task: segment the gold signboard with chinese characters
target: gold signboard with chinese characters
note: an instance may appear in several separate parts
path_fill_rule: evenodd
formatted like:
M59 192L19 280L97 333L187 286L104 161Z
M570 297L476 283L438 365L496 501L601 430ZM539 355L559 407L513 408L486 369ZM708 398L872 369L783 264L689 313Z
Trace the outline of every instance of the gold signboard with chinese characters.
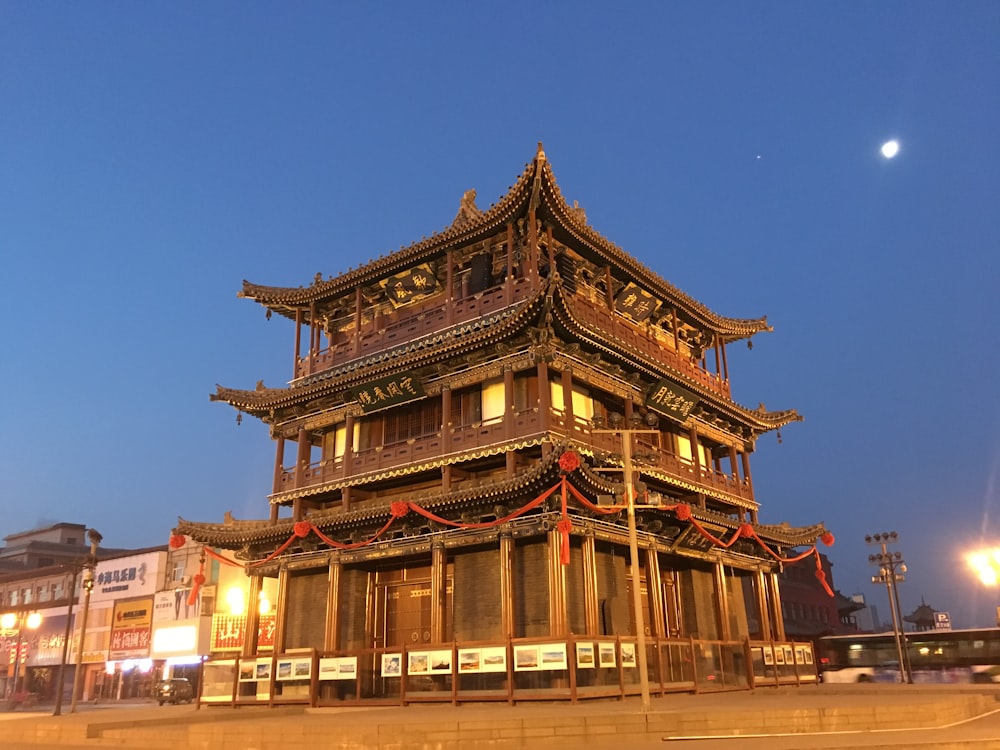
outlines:
M403 372L395 375L379 379L352 389L352 394L366 414L424 397L424 392L421 382L410 372Z
M615 300L615 311L630 318L636 322L641 322L647 319L656 309L659 305L660 301L634 283L630 282L619 293Z
M438 291L439 285L436 277L428 264L421 264L389 278L379 282L385 294L394 307L400 307Z
M646 398L646 405L659 413L683 423L687 418L691 411L699 403L699 397L675 383L665 380L661 380L652 388Z

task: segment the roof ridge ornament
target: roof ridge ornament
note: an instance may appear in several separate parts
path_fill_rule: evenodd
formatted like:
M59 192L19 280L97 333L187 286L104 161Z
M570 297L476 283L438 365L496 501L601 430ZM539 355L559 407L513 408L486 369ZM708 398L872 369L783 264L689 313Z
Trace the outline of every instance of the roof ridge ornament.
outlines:
M477 193L474 188L465 191L461 200L459 210L451 225L451 228L460 228L474 222L484 214L476 205L476 199Z

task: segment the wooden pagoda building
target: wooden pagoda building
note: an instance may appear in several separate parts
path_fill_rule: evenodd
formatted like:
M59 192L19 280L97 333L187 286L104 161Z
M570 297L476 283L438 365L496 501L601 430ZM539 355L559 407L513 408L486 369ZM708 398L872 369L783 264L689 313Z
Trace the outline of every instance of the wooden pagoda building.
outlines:
M682 292L591 228L582 209L565 202L542 145L505 197L483 212L468 191L449 229L336 277L315 279L306 287L280 288L245 282L239 295L292 322L295 355L290 385L243 390L221 387L211 397L267 424L277 447L268 518L258 521L180 522L176 530L246 566L251 601L267 576L278 580L275 651L376 655L440 648L541 641L568 644L569 663L579 638L622 643L637 636L637 620L652 650L671 641L745 644L784 640L776 571L828 535L820 524L804 528L760 523L749 460L759 436L801 418L796 412L746 408L732 400L726 347L771 329L765 319L724 318ZM628 491L632 491L638 571L630 558ZM255 639L246 638L243 656L258 654ZM555 680L531 683L544 688L566 683L563 672ZM633 588L638 582L642 612L637 618ZM572 683L582 689L588 679L581 668ZM252 607L246 633L254 632Z

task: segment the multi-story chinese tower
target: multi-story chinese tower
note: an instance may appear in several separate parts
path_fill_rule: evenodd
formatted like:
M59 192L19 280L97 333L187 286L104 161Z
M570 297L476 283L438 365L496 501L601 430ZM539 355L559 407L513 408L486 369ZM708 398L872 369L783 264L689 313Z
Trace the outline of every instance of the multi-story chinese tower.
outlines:
M175 532L233 553L251 575L251 597L264 576L278 578L276 651L307 649L340 654L454 647L537 638L566 645L568 639L634 638L640 621L645 638L705 641L784 640L775 572L792 548L812 546L825 529L760 524L748 460L759 436L801 418L794 412L744 408L731 398L726 346L770 329L765 319L724 318L682 292L589 227L583 209L565 202L542 148L499 203L481 212L470 190L449 229L337 277L315 279L307 287L277 288L245 282L240 295L294 322L295 367L289 387L220 388L212 397L268 424L277 448L269 517L261 521L181 522ZM630 554L630 525L639 551L637 571ZM634 489L634 526L627 505L629 488Z

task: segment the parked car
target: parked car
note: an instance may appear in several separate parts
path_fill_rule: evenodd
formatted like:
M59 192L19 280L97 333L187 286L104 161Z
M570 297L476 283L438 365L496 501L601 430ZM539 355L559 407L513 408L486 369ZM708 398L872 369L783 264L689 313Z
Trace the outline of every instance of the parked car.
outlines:
M159 705L166 703L171 703L176 704L182 702L192 702L195 696L193 687L188 679L182 678L176 678L163 681L157 687L156 697Z

